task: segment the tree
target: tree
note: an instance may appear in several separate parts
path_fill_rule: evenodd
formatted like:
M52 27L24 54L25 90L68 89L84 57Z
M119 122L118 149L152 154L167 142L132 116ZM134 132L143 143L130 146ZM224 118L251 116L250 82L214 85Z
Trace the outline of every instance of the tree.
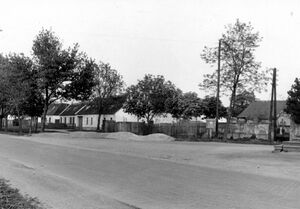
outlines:
M18 118L19 126L19 133L23 132L22 131L22 119L24 115L23 109L22 107L26 101L28 97L30 90L30 74L33 64L31 59L27 57L26 57L22 54L11 54L8 58L9 62L7 76L7 82L8 80L10 86L8 90L8 104L11 108L11 109L15 114Z
M193 117L198 118L196 117L201 117L201 116L203 113L203 107L201 99L199 98L195 92L188 92L183 95L182 101L181 101L183 106L185 107L183 113L183 118L186 119L190 119Z
M9 63L7 57L5 57L0 54L0 109L0 129L2 129L2 123L4 118L6 118L6 129L7 127L7 117L10 110L8 103L9 91L8 93L9 87L10 89L8 78L7 80L8 72L8 67Z
M95 69L95 84L94 88L96 97L95 100L97 104L98 112L97 130L99 131L100 129L100 119L104 109L104 101L108 101L111 97L114 97L121 94L123 91L124 86L124 82L122 77L117 71L117 70L111 68L110 64L106 63L102 63L97 67Z
M160 75L156 76L148 74L146 74L143 79L138 81L138 83L127 88L126 93L127 91L127 98L124 107L125 112L135 115L139 118L144 118L148 124L153 120L154 116L160 115L167 112L166 102L169 98L173 98L174 94L176 94L176 86L169 81L166 81L164 77Z
M181 118L186 119L190 119L193 117L197 118L201 116L203 112L202 109L202 103L201 99L197 96L197 93L193 92L189 92L182 94L180 91L180 94L176 94L175 93L176 97L168 99L167 100L166 102L167 112L172 114L172 116L178 119Z
M66 99L73 99L77 100L82 101L90 100L92 95L93 95L93 91L96 84L95 78L95 74L98 68L98 66L95 62L95 61L89 58L88 59L85 55L80 58L81 59L77 67L73 73L70 78L70 82L65 86L65 91L62 96Z
M203 108L202 112L206 119L207 118L215 118L216 116L217 98L215 97L206 96L202 101L202 108ZM219 117L226 117L227 115L227 110L222 104L221 100L219 100Z
M38 87L38 78L37 71L34 66L31 71L27 73L29 73L29 78L28 80L29 84L29 88L27 94L27 98L21 107L23 113L26 115L31 117L30 122L30 133L28 134L31 134L32 128L32 122L35 121L35 127L34 131L37 132L38 124L38 117L40 117L43 113L43 107L44 109L43 102L43 97Z
M245 91L241 93L236 95L235 107L234 107L233 111L232 116L236 117L248 107L251 103L255 101L255 96L254 92L251 92Z
M294 122L298 124L300 124L300 80L297 78L296 78L293 85L292 84L291 90L288 91L288 97L286 103L287 106L285 110L288 114L291 114L291 117Z
M222 36L221 41L221 52L220 56L222 65L221 66L221 88L222 92L230 92L230 103L228 111L228 121L226 131L228 131L229 124L236 101L236 94L246 90L250 92L261 91L266 87L270 78L268 71L260 70L260 63L255 60L254 53L259 43L262 39L258 32L254 32L251 24L242 23L238 19L234 25L228 25L225 32ZM205 62L213 66L217 64L218 56L218 48L216 47L211 48L205 47L201 56ZM217 70L211 74L204 75L204 79L200 86L202 88L209 90L215 90L217 83ZM228 135L225 133L224 138Z
M66 97L70 98L74 96L74 91L81 98L87 98L86 93L90 93L89 89L84 88L78 89L74 89L74 87L79 87L78 83L74 84L71 82L78 82L78 77L79 79L79 84L85 83L81 79L88 78L89 76L84 77L80 77L80 73L85 70L88 64L82 65L82 58L83 54L78 52L78 44L75 44L74 47L66 49L62 49L62 44L57 36L50 30L45 30L43 29L37 36L33 42L33 46L32 48L34 57L37 67L39 86L43 96L43 103L44 105L42 119L42 131L44 131L45 125L45 120L47 111L50 104L59 99L63 99ZM69 89L73 91L73 93L68 93ZM91 88L88 84L86 87Z

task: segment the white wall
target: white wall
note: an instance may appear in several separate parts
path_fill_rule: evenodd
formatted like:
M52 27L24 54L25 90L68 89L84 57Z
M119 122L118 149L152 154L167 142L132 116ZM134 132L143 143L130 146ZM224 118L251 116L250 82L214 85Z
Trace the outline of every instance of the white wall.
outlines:
M98 121L98 115L77 115L75 121L76 127L79 127L79 117L82 117L82 128L86 130L96 130ZM113 120L115 121L115 115L101 115L100 122L100 129L101 129L104 118L105 118L106 121Z
M54 115L47 115L46 118L46 123L55 123L55 120L60 120L60 116Z
M123 109L118 110L115 114L115 121L118 122L137 122L138 120L138 118L134 115L130 115L132 114L125 113Z

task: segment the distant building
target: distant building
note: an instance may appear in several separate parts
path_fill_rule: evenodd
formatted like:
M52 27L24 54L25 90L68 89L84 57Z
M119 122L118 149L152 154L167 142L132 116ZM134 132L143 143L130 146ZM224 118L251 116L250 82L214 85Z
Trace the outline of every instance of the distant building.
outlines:
M256 101L252 103L240 114L239 114L237 118L241 119L242 118L247 120L248 121L252 121L258 123L264 122L268 122L269 121L270 109L270 101ZM290 116L283 111L286 107L286 101L277 101L276 105L277 119L277 125L283 125L290 126Z
M233 134L239 133L239 137L255 135L257 138L268 139L269 125L270 105L270 101L255 101L248 106L237 118L238 119L237 126ZM284 109L286 108L286 101L277 101L276 105L277 119L277 132L278 136L288 137L290 130L291 120L289 114L285 113Z

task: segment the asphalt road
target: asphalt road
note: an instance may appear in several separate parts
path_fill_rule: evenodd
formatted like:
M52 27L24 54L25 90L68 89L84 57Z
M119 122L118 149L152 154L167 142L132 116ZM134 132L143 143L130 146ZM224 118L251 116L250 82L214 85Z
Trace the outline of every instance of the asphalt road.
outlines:
M168 161L124 154L94 149L53 145L35 142L12 136L0 135L0 176L10 180L14 186L20 187L21 191L37 197L49 208L66 209L131 208L156 209L188 209L192 208L219 209L276 209L299 208L300 202L299 196L300 192L300 181L245 173L221 169L211 168L204 166L196 166Z

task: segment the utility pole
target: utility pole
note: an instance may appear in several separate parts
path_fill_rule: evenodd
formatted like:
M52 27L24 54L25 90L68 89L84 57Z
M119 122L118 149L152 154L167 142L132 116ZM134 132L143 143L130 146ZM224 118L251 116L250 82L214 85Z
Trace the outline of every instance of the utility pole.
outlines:
M220 38L218 48L218 61L217 78L217 87L216 104L216 113L215 130L215 135L217 139L218 137L218 130L219 126L218 122L219 114L219 99L220 95L219 97L220 91L220 60L221 44L222 40Z
M276 89L276 68L274 68L273 71L273 87L274 91L273 89L274 97L274 112L273 121L274 119L273 126L273 133L274 131L273 137L273 141L276 140L277 123L277 104Z
M271 94L270 109L269 120L269 124L268 137L270 144L273 144L274 140L276 136L276 132L277 112L277 106L276 89L276 68L274 68L273 71L272 87ZM272 130L273 132L273 138L272 135ZM272 129L273 126L273 131Z

